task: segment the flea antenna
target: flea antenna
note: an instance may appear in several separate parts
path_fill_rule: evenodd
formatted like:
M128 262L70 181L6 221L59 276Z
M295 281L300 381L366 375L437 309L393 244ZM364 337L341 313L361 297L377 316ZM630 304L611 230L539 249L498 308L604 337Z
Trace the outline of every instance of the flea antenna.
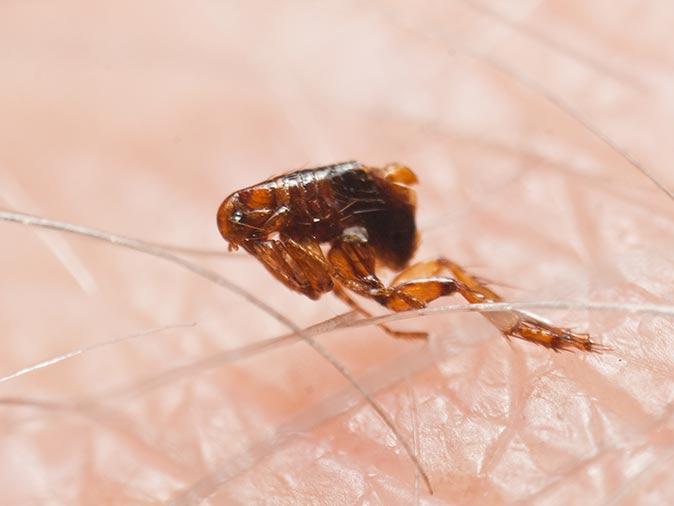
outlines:
M81 235L153 256L167 261L185 269L224 288L246 300L296 334L335 368L360 394L393 433L422 477L431 495L433 491L429 477L414 453L409 443L401 435L390 416L383 409L356 380L347 369L343 366L324 348L289 319L244 288L226 279L216 272L173 254L160 247L135 239L115 234L98 229L70 223L58 221L18 212L0 211L0 221L4 221Z

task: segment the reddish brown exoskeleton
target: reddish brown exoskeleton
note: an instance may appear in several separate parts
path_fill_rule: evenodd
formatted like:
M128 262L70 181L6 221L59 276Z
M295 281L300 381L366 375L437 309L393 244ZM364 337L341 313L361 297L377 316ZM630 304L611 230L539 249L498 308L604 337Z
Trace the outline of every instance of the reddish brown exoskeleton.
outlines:
M229 243L230 251L241 247L258 259L275 277L289 288L316 300L326 292L333 292L350 306L365 315L369 314L346 293L345 289L371 299L395 312L422 308L435 299L458 292L470 303L497 302L503 300L480 280L455 263L445 258L409 265L419 241L415 223L416 195L411 186L418 181L412 169L395 163L381 168L368 167L354 161L333 165L292 172L233 193L220 206L217 219L220 232ZM553 326L533 316L517 311L483 313L507 337L517 337L554 349L599 350L588 335ZM399 273L389 286L385 286L375 272L381 265ZM424 338L426 333L400 332L381 326L395 337ZM329 245L326 255L321 245Z

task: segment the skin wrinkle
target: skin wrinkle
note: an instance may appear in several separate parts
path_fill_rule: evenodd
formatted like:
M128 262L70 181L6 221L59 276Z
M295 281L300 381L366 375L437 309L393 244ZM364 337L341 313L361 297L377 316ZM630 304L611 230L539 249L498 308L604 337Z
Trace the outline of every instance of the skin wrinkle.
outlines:
M296 334L289 334L256 343L247 347L223 351L219 354L210 356L206 359L183 366L170 369L158 376L145 380L141 383L135 383L130 386L120 387L105 393L99 393L89 401L82 400L77 403L81 405L94 401L97 397L102 397L108 402L117 397L131 394L138 395L148 389L164 386L168 383L210 369L219 367L228 362L237 361L252 355L265 352L275 346L292 344L300 339ZM34 371L94 350L101 347L111 345L132 338L142 337L155 330L95 344L82 349L76 349L63 353L58 356L21 369L15 372L0 378L0 383ZM351 312L320 323L304 330L305 334L312 337L344 327L370 325L377 321L379 317L361 320L354 319L355 313ZM472 308L461 305L452 307L436 308L437 309L466 311ZM487 306L500 306L496 304L489 304L478 309L482 311L493 309ZM669 377L666 373L653 367L653 371L661 372L663 377ZM411 316L403 314L401 320ZM626 308L615 306L620 309ZM166 327L170 329L176 327Z
M596 229L595 224L583 219L590 211L590 207L584 191L573 186L566 178L563 186L569 197L569 201L573 201L574 205L569 207L569 213L573 220L581 246L581 251L585 252L584 261L590 265L604 276L609 275L616 278L616 272L606 272L611 267L602 261L606 252L601 251L602 245L597 243L596 239L599 235L599 231Z
M400 436L391 418L356 380L352 373L333 357L328 350L318 343L310 336L306 335L303 330L282 314L241 286L226 279L215 272L193 263L187 261L168 252L154 247L148 243L113 234L107 233L101 230L64 223L19 213L6 212L0 211L0 218L6 221L14 222L56 230L66 231L79 234L150 255L170 262L210 281L214 284L225 288L242 299L247 301L264 313L291 330L335 368L343 378L347 380L363 397L382 420L391 430L422 476L428 492L432 495L432 488L427 474L411 450L408 441Z
M490 66L515 82L531 91L533 95L538 96L580 125L600 141L621 157L630 165L647 177L655 186L671 200L674 201L674 192L647 168L627 151L621 147L584 117L566 101L551 92L531 78L517 72L504 63L491 58L487 53L476 50L469 45L462 48L462 53L483 64ZM417 34L437 43L436 37L427 31L419 30Z
M485 460L479 472L482 477L488 477L505 450L517 433L519 427L524 419L523 412L525 404L525 386L524 381L527 375L527 366L523 359L521 350L513 350L509 357L510 367L510 400L507 418L505 421L503 430L500 432L498 437L485 452Z
M674 459L674 449L670 449L668 452L655 459L640 472L631 479L629 483L622 486L614 495L610 500L605 503L606 506L614 506L625 503L625 499L629 497L632 493L638 490L640 485L644 486L646 481L649 476L649 472L654 473Z
M568 487L568 482L573 479L573 476L581 473L588 467L602 461L608 461L614 455L616 463L623 454L635 452L639 449L644 449L649 448L649 443L643 440L646 435L652 431L655 432L660 425L666 423L671 417L673 411L670 406L667 413L663 416L650 428L640 433L636 433L635 441L622 447L610 447L606 446L597 448L593 455L571 467L565 472L559 475L555 480L544 487L528 498L528 502L536 505L536 501L540 501L541 497L557 488L561 488ZM606 504L620 504L620 500L627 490L632 490L634 482L630 480L625 480L624 484L619 487L617 491L607 500ZM644 470L652 468L652 464L648 464ZM619 474L613 473L614 477L618 478Z
M259 353L266 353L275 347L293 344L300 339L293 334L278 337L252 344L245 347L213 353L203 360L193 361L185 365L171 368L155 376L136 382L130 382L107 391L98 393L81 402L113 402L129 397L141 395L151 389L167 386L174 382L189 379L194 379L198 374L222 367L228 363L238 361ZM352 321L355 317L355 313L351 312L321 323L316 327L310 327L304 330L310 336L319 336L324 328L328 328L336 323Z
M520 84L534 91L556 108L579 124L596 138L625 160L630 165L640 172L646 177L663 193L672 201L674 201L674 191L667 186L647 168L630 154L629 152L619 146L611 139L598 129L567 102L551 93L536 82L516 72L500 62L476 54L474 57L491 65Z
M560 395L553 397L551 392L558 386L543 382L533 396L540 395L544 402L539 403L542 412L549 412L552 416L550 420L546 420L543 416L538 416L533 405L527 415L534 417L533 424L535 428L540 428L540 433L528 429L523 437L524 443L535 456L536 465L544 471L560 463L563 465L582 455L577 455L576 449L582 445L573 445L574 442L586 441L586 433L584 424L587 420L587 411L590 403L582 394L572 395L567 392L568 386L573 384L561 374L557 373L555 379L565 387L553 392ZM554 425L554 417L564 410L572 410L573 423L563 429ZM560 444L556 445L558 439Z
M475 139L470 136L452 133L452 137L456 137L455 147L460 150L462 145L473 144L484 149L494 150L512 157L525 159L530 163L535 165L537 171L548 170L563 173L573 171L575 175L581 174L580 169L531 150L523 148L517 149L497 141L490 141L483 139ZM624 204L632 204L637 211L643 202L643 195L637 196L633 195L634 186L628 187L609 178L588 173L582 175L587 187L600 188L607 194L611 188ZM424 237L436 229L446 227L448 221L453 222L462 219L478 209L484 203L479 201L463 207L461 211L452 211L451 213L435 215L432 221L421 227ZM486 185L481 194L484 198L503 191L507 191L510 185L518 183L526 175L524 170L508 181L494 186ZM664 201L660 216L667 212L670 204ZM570 210L575 209L571 205Z
M110 433L128 442L142 455L150 462L161 468L168 474L172 475L176 480L188 473L192 473L192 470L177 459L169 459L166 450L155 444L142 435L141 429L134 424L132 420L118 412L106 409L82 407L66 402L57 402L26 398L6 398L0 398L0 404L6 407L29 408L50 414L54 416L63 415L90 420L96 428L103 428Z
M465 412L467 408L464 408L464 410ZM457 401L459 400L455 400L456 402L455 403L459 402Z
M191 504L196 496L209 495L229 481L249 471L253 467L288 444L311 428L334 418L340 414L345 413L360 401L350 390L344 390L299 413L292 419L287 421L276 429L275 433L264 440L252 445L242 454L235 456L225 463L220 463L218 472L196 483L180 496L173 499L169 504ZM422 349L410 356L399 358L395 363L381 368L367 377L361 379L362 384L370 391L375 392L386 389L428 366L432 360L426 349Z
M212 36L207 24L192 11L172 6L116 4L105 13L106 25L96 25L101 15L94 7L82 8L76 1L69 5L59 2L50 7L13 4L3 7L3 32L15 54L12 58L2 58L6 78L0 86L0 109L5 120L0 121L2 164L21 176L28 193L49 216L63 216L74 222L87 222L145 238L161 238L163 242L187 244L213 249L221 247L211 223L213 210L224 194L245 182L255 182L284 167L293 168L338 160L319 160L321 153L342 153L374 163L384 163L390 159L407 162L422 175L420 208L426 217L439 217L444 212L472 204L455 191L456 198L434 201L433 197L443 198L438 184L433 184L432 171L447 170L448 162L429 153L442 153L449 158L453 155L433 147L444 140L420 129L387 128L386 122L371 120L371 109L414 110L404 83L425 66L447 66L451 72L437 75L437 83L442 90L435 89L433 80L425 80L423 89L416 88L416 94L431 96L439 125L446 120L453 126L462 127L465 117L460 104L447 104L446 100L461 90L453 84L474 75L476 70L429 52L420 51L417 46L381 45L388 50L374 53L369 42L381 36L386 26L370 26L344 4L340 4L340 51L335 51L334 42L313 45L312 39L331 31L329 21L315 8L308 25L297 21L305 6L300 1L274 6L275 19L285 19L290 30L260 14L269 10L261 2L222 10L214 4L207 10L210 18L229 27ZM121 255L117 258L107 254L106 249L77 241L72 243L77 256L85 260L107 300L107 308L100 309L102 297L95 295L89 301L73 293L56 273L46 268L45 256L24 239L25 232L2 226L2 243L13 246L0 250L4 289L0 292L0 318L6 338L3 344L3 370L10 370L73 345L85 346L87 335L110 334L120 323L140 328L155 321L197 321L212 330L219 323L220 332L207 332L195 340L194 349L186 345L174 349L156 350L156 356L131 356L122 363L114 360L119 352L113 350L105 357L88 357L63 367L62 376L48 370L11 386L13 393L75 397L90 393L89 387L107 378L131 380L135 377L150 377L174 363L184 363L197 356L208 356L224 347L248 344L240 335L247 334L250 340L278 334L281 329L267 326L232 300L167 270L156 273L145 268L144 260ZM182 452L180 465L190 471L175 481L156 479L144 486L133 478L126 489L118 465L136 443L123 441L118 444L114 455L101 455L102 443L92 438L86 458L88 473L86 477L67 466L68 459L53 459L55 450L43 437L51 416L34 426L36 437L31 449L40 455L53 458L35 459L33 469L62 502L87 504L113 502L131 504L150 498L157 500L176 489L176 481L192 479L191 472L203 474L217 469L217 460L208 460L208 450L198 459L192 458L192 446L198 439L183 436L202 433L199 444L204 449L216 448L225 453L231 448L226 423L220 435L207 434L198 423L237 410L229 402L236 385L222 384L223 377L215 373L194 378L195 387L189 394L172 386L134 397L134 411L139 426L158 442L170 434L172 446ZM606 253L603 261L612 267L617 266L620 277L611 281L597 297L601 300L628 301L637 304L666 305L673 295L666 278L657 284L654 273L646 288L642 289L636 265L622 262L621 257L632 255L634 251L623 247L619 239L607 233L620 216L629 216L631 221L621 233L630 236L643 251L643 262L650 255L664 256L671 241L671 232L666 225L670 207L638 178L604 153L592 158L609 180L604 184L596 172L584 174L573 168L567 184L602 189L599 193L587 192L588 210L578 212L577 220L592 219L596 229L605 233L595 239ZM592 274L589 266L576 264L564 255L564 271L551 272L541 263L533 273L522 266L527 262L535 263L541 259L541 244L533 243L528 251L518 251L519 261L512 261L510 250L493 251L493 256L483 256L480 244L489 239L490 215L505 216L504 227L513 221L512 209L536 214L536 208L520 199L529 175L539 169L536 161L524 160L532 168L507 188L513 199L508 205L491 208L468 226L462 214L451 228L452 233L424 239L424 253L430 256L439 252L465 260L471 265L482 265L480 273L505 284L516 284L521 275L532 281L527 299L581 299L583 277ZM627 312L601 313L590 311L569 315L574 323L589 325L600 341L620 350L619 356L624 358L623 374L634 374L634 390L621 394L630 398L639 392L663 389L655 379L671 376L671 362L661 348L653 349L654 335L666 331L647 325L632 325L645 318ZM317 361L298 349L295 362L289 353L249 357L245 363L224 368L244 367L253 375L285 387L273 390L278 398L272 403L262 394L246 401L254 407L274 406L273 411L282 409L280 399L294 402L287 412L288 418L301 411L321 417L313 396L304 406L299 399L312 389L323 393L322 398L331 399L330 393L344 387L326 374ZM564 4L566 21L574 22L573 12L578 11L577 26L582 28L573 41L576 48L588 47L582 33L601 38L604 50L586 53L606 57L613 51L631 68L639 68L645 82L652 82L658 56L666 54L667 44L660 40L660 51L653 43L659 32L650 30L644 21L626 33L618 16L607 16L598 34L585 21L590 19L589 10L598 6L582 7L577 1ZM566 466L545 470L557 487L550 488L541 503L556 504L580 495L588 476L606 476L601 493L593 491L582 499L600 503L608 502L618 483L629 481L625 471L630 461L623 452L612 450L610 445L591 445L578 455L598 454L586 467L582 457ZM427 399L444 396L442 387L453 380L438 373L434 375L415 374L410 381L420 400L419 426L422 455L428 462L435 463L434 446L446 444L449 450L475 444L479 438L463 431L453 432L432 420L438 419ZM394 350L402 356L410 349L408 344L388 341L375 330L356 326L333 336L327 336L326 344L359 372L379 368L382 376L393 374L395 366L384 366L384 356ZM280 307L288 308L290 318L303 319L303 327L344 310L340 304L327 298L311 305L285 292L249 262L236 262L235 268L218 261L223 273L251 282L255 289ZM549 117L537 122L537 110L523 103L520 112L530 115L531 123L524 128L511 108L508 119L499 123L492 117L503 118L498 110L482 108L480 102L470 102L476 117L481 118L478 131L469 123L460 131L474 132L488 139L500 136L516 151L520 145L525 152L536 147L542 131L550 132L551 124ZM485 325L465 325L479 320L478 316L441 316L413 320L409 327L428 327L434 334L436 343L458 338L468 350L473 339L485 347L502 346L500 338ZM671 163L670 151L662 142L661 123L648 121L655 105L663 110L661 119L669 118L663 94L631 99L644 113L634 115L640 129L653 133L653 144L649 145L637 136L629 148L640 155L652 153L649 165L667 168ZM392 505L397 502L389 490L400 490L399 504L409 503L414 493L414 477L411 471L393 477L382 469L378 478L363 477L373 489L372 497L387 498ZM14 465L10 482L0 494L3 503L25 503L36 497L30 494L44 489L41 483L31 482L29 469ZM452 478L452 469L446 466L432 476L441 484L435 501L455 504L458 497L465 498L464 504L479 504L477 500ZM589 359L576 355L551 356L555 363L561 359L570 367L569 376L581 380L586 368L573 365L578 361L590 368L615 363L616 354ZM294 133L289 133L281 115L293 114L286 104L278 108L279 113L268 113L272 102L287 96L298 97L307 114L296 120ZM622 139L630 138L622 128L630 117L630 112L618 113L619 107L610 107L611 111L599 108L591 116L601 127L610 122ZM377 468L373 456L350 447L338 464L361 473ZM251 73L237 75L240 68L236 59L247 61L241 49L259 64L275 59L277 67L257 74L264 77L264 86L256 85ZM486 174L500 170L487 163L469 166L463 156L451 169L460 173L461 186L473 187L478 178L471 176L471 170ZM415 26L452 32L451 15L434 17L422 6L417 8ZM608 369L598 369L597 376L606 377L593 391L594 405L600 413L608 407L605 388L621 375ZM646 451L656 445L647 436L653 429L651 425L639 426L639 418L629 419L628 405L611 405L612 418L627 421L641 431ZM312 480L311 472L300 476L301 457L283 454L287 459L284 471L306 482L308 487L320 494L322 482ZM537 487L532 484L518 496L509 494L507 485L498 488L491 502L497 504L515 499L535 504ZM152 418L162 414L174 397L182 397L184 412L169 411L176 422L174 426L158 425L152 430ZM573 272L572 291L563 297L553 290L538 298L540 286L554 286L557 279ZM630 490L629 500L640 501L651 490L658 487L657 474L649 473L647 482L636 481L636 488ZM149 178L137 177L140 172L153 173L160 180L189 190L161 197L160 188L153 188ZM306 51L293 65L285 66L285 41L293 40ZM601 208L610 188L613 201L624 197L625 207L613 209L613 215L588 213ZM78 453L83 446L77 444L82 421L75 427L63 426L59 439L64 442L71 440ZM356 408L336 421L322 435L349 432L347 420L360 412ZM527 25L546 30L546 14L549 2L542 2L536 17L527 19ZM61 328L66 321L76 321L82 341L65 343L57 341L59 335L73 335L72 329ZM545 356L545 351L519 344L514 347L527 362ZM468 23L463 37L479 39L494 28ZM248 474L257 476L261 483L273 477L281 468L255 467ZM528 48L521 46L517 58L528 69L537 73L538 63L528 55ZM289 95L283 90L273 99L265 99L259 90L267 90L276 86L297 86ZM335 110L330 104L338 102L329 81L321 75L329 73L344 91ZM225 495L235 502L241 482L237 480L226 486ZM61 53L68 55L69 78L51 70L63 64ZM482 367L493 369L500 360L510 360L509 351L486 361ZM663 21L671 15L666 4L649 7ZM128 65L136 74L142 69L142 77L129 82L121 75ZM202 395L207 386L227 392L221 399ZM180 422L185 411L196 412L192 429ZM596 76L585 82L589 97L602 77ZM475 389L490 392L492 387L475 375ZM610 5L610 14L624 12L628 8L622 1ZM195 196L189 216L180 215L189 207L178 199ZM69 37L59 39L59 28L68 17ZM498 55L507 55L513 41L504 39ZM486 97L492 92L483 79L477 96ZM565 153L581 147L575 137L564 146ZM562 77L549 69L556 63L553 57L539 71ZM77 498L69 484L81 482L84 492ZM87 67L87 60L107 69L103 75ZM386 70L398 61L405 70L401 78L396 77L396 69ZM18 307L23 299L41 310L36 312ZM398 419L410 419L402 405L394 410ZM349 485L335 478L330 485L336 491ZM314 374L307 379L292 369L299 366ZM86 47L90 58L84 61L76 51L78 47ZM521 230L511 230L511 236L525 245ZM187 307L174 293L180 293L195 302ZM455 374L459 377L472 365L460 363ZM145 38L138 35L148 29L144 20L151 18L151 33ZM395 58L379 60L378 56L386 56L391 48L396 48ZM249 487L247 497L254 501L263 499ZM617 428L615 438L624 444L627 435ZM28 28L39 21L45 36ZM209 62L202 71L198 63L205 52ZM132 281L120 276L120 272L138 273ZM574 386L579 395L587 395L586 385ZM125 120L125 106L133 109L132 120ZM574 103L577 97L570 85L567 99ZM29 75L39 75L43 86L36 86ZM303 124L308 114L318 122L308 126ZM13 417L13 410L3 410L3 427L7 417ZM350 97L358 98L358 108L349 108ZM564 319L564 315L556 311L550 315L551 320ZM564 416L557 422L562 429L571 419ZM292 77L278 75L285 68L292 68ZM560 169L575 166L570 155L568 163L561 163ZM386 35L390 43L399 34L394 30ZM641 42L647 31L653 34L648 44ZM306 128L319 129L299 140ZM326 145L313 149L315 136ZM566 41L563 30L550 34ZM356 31L351 31L351 20L360 20ZM501 101L508 101L508 90L501 90ZM517 166L522 164L515 155L508 163ZM495 490L493 483L488 481L482 490ZM556 191L554 187L541 185L538 190ZM122 410L128 406L126 400L114 406ZM391 385L391 394L406 386ZM129 199L143 193L149 200ZM562 79L558 92L571 83ZM373 61L377 61L376 72L368 72ZM357 76L355 87L345 76ZM50 304L60 311L58 317L48 308ZM221 504L220 495L213 498L210 504ZM455 348L460 360L466 349ZM49 53L51 47L61 47L58 54ZM654 216L658 217L658 228L650 224ZM640 56L649 61L648 65L640 66ZM86 108L91 114L81 115L76 111ZM613 106L621 105L624 97L619 96ZM565 133L552 127L552 136ZM530 147L521 140L520 134L530 140ZM95 27L93 31L83 29L89 22ZM98 41L104 41L107 53L102 51ZM630 275L631 284L622 282L625 275ZM465 476L464 483L474 483L471 476ZM155 304L137 303L155 298ZM353 51L352 41L357 41L359 50ZM33 106L36 101L46 104L43 108ZM5 459L8 453L0 449L0 458ZM567 209L574 209L574 201L568 201ZM309 433L322 424L312 423ZM386 9L399 9L396 5L386 4ZM452 151L462 149L453 141ZM160 81L153 78L155 70L161 77ZM412 43L417 33L412 33L408 42ZM169 72L162 62L171 62ZM125 53L123 47L133 48L131 53ZM157 469L159 461L147 465ZM448 359L439 356L437 365ZM17 436L7 433L5 441ZM96 391L107 392L104 384ZM254 18L257 30L250 30ZM11 104L23 104L20 111ZM351 400L358 402L353 393L349 393ZM670 446L671 440L657 443ZM161 48L151 41L161 40ZM564 248L565 238L562 234L560 243ZM179 18L179 24L166 21ZM393 450L390 457L400 459ZM444 14L454 13L449 6ZM337 445L328 452L340 451ZM165 206L157 213L157 205ZM541 375L552 374L543 369ZM659 361L656 370L651 364ZM77 162L82 155L85 163ZM76 130L78 124L87 127ZM509 234L504 231L505 243ZM658 265L665 265L660 257ZM139 365L143 372L134 370Z
M72 409L83 410L86 408L87 411L100 410L100 407L93 401L78 401L78 402L70 406L63 405L61 409ZM338 406L342 403L336 401L334 398L329 400L324 401L324 404L329 404L334 406ZM301 429L293 430L288 428L288 433L301 432ZM409 356L404 359L407 364L415 363L411 361ZM314 408L309 412L311 413L322 410ZM399 365L395 369L401 372L404 372ZM405 372L405 377L412 371L408 368L408 372ZM105 396L109 403L113 398ZM391 369L391 367L381 368L385 371ZM388 373L385 375L390 379L390 374ZM26 404L29 402L25 401L21 404ZM37 404L31 403L36 407L37 407ZM353 398L353 394L349 396ZM355 402L358 399L354 399Z
M568 487L568 483L574 481L574 477L582 472L590 466L606 458L607 453L603 455L595 455L586 459L581 460L568 469L564 470L560 470L554 480L534 492L525 500L518 501L513 504L535 504L542 499L545 495L550 493L559 487Z
M196 500L194 497L190 498L192 496L192 492L187 492L185 497L189 502L193 502ZM124 238L115 240L124 244L130 244L133 242ZM201 485L197 485L196 492L198 494L204 493L206 492L198 491L207 485L203 484L203 481ZM45 221L44 223L51 227L55 226ZM101 232L96 232L95 236L102 236ZM68 228L73 229L77 229L77 227L68 226ZM92 232L87 232L90 233Z
M571 245L567 246L559 245L556 237L547 230L536 229L526 222L516 219L496 215L489 221L488 228L484 230L492 237L498 237L498 231L505 229L512 230L519 236L526 237L527 245L535 248L539 248L544 251L553 251L557 254L566 256L575 255L575 250ZM497 206L491 205L483 206L482 212L491 216L497 210Z
M496 10L488 8L478 2L467 0L458 0L462 3L478 12L515 31L519 34L529 37L541 44L545 45L582 65L588 66L598 73L611 77L621 84L631 87L641 93L645 93L649 90L638 78L604 63L604 62L575 49L571 46L552 38L542 31L528 27L525 19L516 20L504 15ZM529 14L533 13L534 9L530 9Z
M419 441L418 418L418 408L417 401L412 384L411 384L407 378L406 382L408 389L408 393L411 403L411 409L410 413L413 438L413 448L416 456L419 452ZM415 473L414 492L414 502L415 506L419 505L420 501L420 478L417 472Z
M623 418L629 424L641 429L652 420L652 415L648 413L638 400L631 396L623 389L616 385L615 381L609 381L609 379L597 373L595 369L587 367L585 363L578 363L571 366L567 363L561 363L561 371L565 373L565 376L578 384L586 393L589 398L596 397L598 392L610 392L609 401L606 402L608 408L624 413ZM580 373L574 372L579 370L583 371Z
M535 166L536 171L548 170L566 174L571 173L576 177L582 177L585 182L583 186L601 190L607 193L610 188L620 199L623 204L631 204L635 207L634 211L640 210L643 203L644 193L651 194L651 190L646 188L646 184L625 185L625 183L608 177L591 173L584 173L583 169L561 159L556 159L535 150L533 146L511 146L497 139L475 138L468 132L454 132L435 125L434 129L429 128L424 131L435 134L449 136L454 149L463 149L470 144L485 150L492 150L515 159L522 159ZM439 215L434 217L438 222L437 226L441 227L443 223L442 218L447 218L443 221L446 227L446 219L453 221L467 215L469 211L477 208L478 203L473 203L468 209L464 208L459 212L455 211L447 216ZM492 186L486 185L484 189L485 196L507 189L506 185L517 182L519 178L526 176L523 169L520 174L504 184ZM660 211L658 215L665 221L665 215L670 208L670 202L662 202ZM435 224L423 228L424 232L434 228ZM643 190L637 195L633 194L638 189Z

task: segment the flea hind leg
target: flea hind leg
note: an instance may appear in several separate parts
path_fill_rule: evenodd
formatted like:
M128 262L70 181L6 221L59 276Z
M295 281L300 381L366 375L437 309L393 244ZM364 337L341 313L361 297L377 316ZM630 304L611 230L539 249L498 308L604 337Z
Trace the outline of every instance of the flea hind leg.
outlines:
M526 340L552 349L556 351L575 349L586 351L602 351L602 347L592 342L588 334L575 332L569 329L554 326L532 315L518 311L504 311L502 312L486 312L482 314L508 338L514 337ZM438 276L445 272L451 273L457 284L457 291L470 303L502 302L502 298L487 286L485 282L477 277L472 275L459 265L445 258L414 264L400 273L394 280L394 284L406 284L413 283L416 278L428 276Z
M375 258L372 246L365 241L353 239L335 242L328 254L328 260L331 265L336 295L354 309L364 315L371 316L368 312L361 307L345 293L344 288L371 299L396 312L425 307L428 301L455 292L457 288L455 281L448 278L440 278L412 280L393 287L386 287L377 276L375 272ZM428 334L420 332L403 332L395 331L385 326L379 325L387 332L394 337L405 338L426 338Z
M345 291L338 283L335 283L333 290L336 296L354 310L367 318L372 317L372 314L361 306L352 298ZM426 332L404 331L398 331L383 324L378 324L379 327L392 337L404 339L427 339L428 335Z

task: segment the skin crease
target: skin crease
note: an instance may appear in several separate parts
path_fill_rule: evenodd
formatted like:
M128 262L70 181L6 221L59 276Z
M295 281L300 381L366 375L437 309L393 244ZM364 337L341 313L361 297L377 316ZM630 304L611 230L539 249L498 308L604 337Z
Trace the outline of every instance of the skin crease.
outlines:
M0 203L2 207L96 227L151 241L227 251L215 227L216 208L229 192L287 170L355 159L377 166L393 160L408 164L419 174L420 260L444 254L490 280L510 300L567 300L671 304L673 294L674 204L624 159L558 106L565 102L673 189L671 128L674 118L672 27L674 8L666 2L527 1L470 3L348 2L117 2L104 5L72 0L46 3L9 2L0 7ZM613 351L599 355L557 353L522 342L507 343L479 314L453 314L413 319L396 327L431 331L430 343L394 341L375 327L340 330L320 340L371 391L415 447L436 491L429 497L396 439L344 379L302 342L204 371L189 370L153 386L142 381L231 349L288 332L282 325L226 291L156 259L83 238L0 223L2 375L67 351L165 325L196 323L101 349L0 385L0 500L1 504L191 504L206 496L206 504L666 504L674 498L669 472L674 455L672 319L604 312L540 312L555 323L584 329ZM302 327L346 311L333 296L313 302L285 289L252 260L239 256L194 259L245 286Z

